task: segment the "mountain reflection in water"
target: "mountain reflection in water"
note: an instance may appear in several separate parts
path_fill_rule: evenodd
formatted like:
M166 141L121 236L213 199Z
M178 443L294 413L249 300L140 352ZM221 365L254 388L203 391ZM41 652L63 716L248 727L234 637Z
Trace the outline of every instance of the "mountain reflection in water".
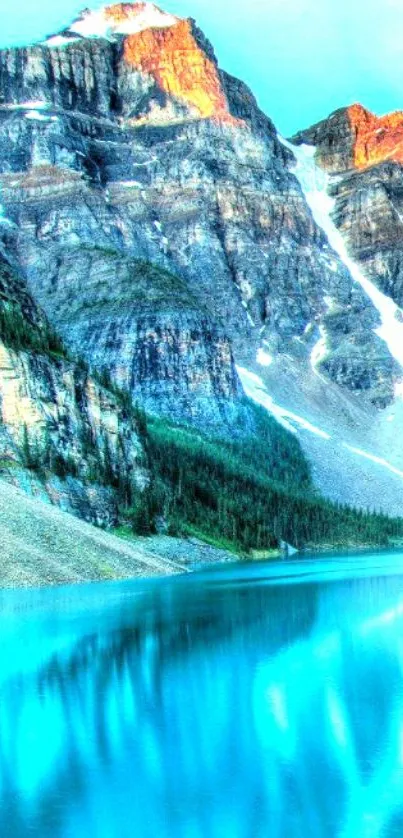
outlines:
M403 574L403 557L394 558L397 574L338 579L326 572L299 585L299 579L267 580L270 567L239 567L162 581L0 594L0 835L15 838L255 838L387 838L403 835Z

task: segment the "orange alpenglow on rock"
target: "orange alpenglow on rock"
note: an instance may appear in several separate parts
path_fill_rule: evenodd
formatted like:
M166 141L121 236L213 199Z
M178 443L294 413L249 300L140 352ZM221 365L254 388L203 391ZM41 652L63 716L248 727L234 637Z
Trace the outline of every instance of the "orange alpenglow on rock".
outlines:
M116 4L104 7L102 12L105 19L114 31L122 31L130 32L131 27L130 24L134 23L134 30L139 30L149 27L162 27L172 25L180 19L163 11L153 4L148 2L129 2ZM123 24L123 29L120 25Z
M222 88L216 64L203 52L192 32L192 26L189 20L179 20L175 25L161 29L150 28L126 37L124 43L124 58L127 63L142 72L150 74L165 93L186 103L200 118L212 118L236 125L244 124L230 114L226 97Z
M378 117L360 105L354 105L347 109L350 124L355 136L354 153L354 164L357 169L362 170L388 160L403 164L403 112L399 111L382 117Z
M119 23L123 22L135 15L137 15L147 10L147 2L136 2L132 3L121 3L105 7L105 16L108 20Z
M241 127L245 126L244 122L231 115L216 63L204 50L194 33L192 22L167 13L151 2L125 2L102 7L97 10L85 9L64 33L48 38L44 43L48 46L58 46L74 42L78 39L104 38L114 41L121 35L123 39L123 57L126 64L152 77L163 92L189 107L189 115L198 118L208 118Z

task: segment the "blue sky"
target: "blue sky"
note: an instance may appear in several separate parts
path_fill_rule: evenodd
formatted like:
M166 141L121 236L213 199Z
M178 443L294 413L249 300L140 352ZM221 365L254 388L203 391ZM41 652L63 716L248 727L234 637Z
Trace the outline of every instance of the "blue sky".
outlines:
M158 5L175 14L194 17L214 45L221 66L248 83L264 109L286 136L330 114L335 108L358 101L379 114L403 108L403 0L243 0L164 0ZM0 46L26 43L59 29L69 22L84 5L95 9L102 4L97 0L0 0Z

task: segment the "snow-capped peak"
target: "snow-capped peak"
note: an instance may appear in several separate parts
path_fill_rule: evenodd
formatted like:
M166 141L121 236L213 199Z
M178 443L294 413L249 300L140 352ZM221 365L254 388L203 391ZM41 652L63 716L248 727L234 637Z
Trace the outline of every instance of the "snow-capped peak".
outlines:
M149 2L122 3L104 6L97 10L84 10L74 22L62 33L49 37L44 43L49 46L61 46L69 43L78 38L102 38L109 39L121 35L132 35L151 28L165 28L174 26L180 19L161 10L155 5Z

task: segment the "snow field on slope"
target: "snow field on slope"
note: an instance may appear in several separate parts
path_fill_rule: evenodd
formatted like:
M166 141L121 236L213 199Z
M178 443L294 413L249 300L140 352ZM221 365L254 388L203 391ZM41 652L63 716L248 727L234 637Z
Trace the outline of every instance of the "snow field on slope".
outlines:
M315 221L326 235L333 250L337 253L354 280L359 284L372 302L380 315L381 325L375 329L376 334L386 343L392 356L403 368L403 323L399 321L403 316L402 310L388 297L379 290L364 274L356 263L349 256L342 236L333 221L332 214L335 204L334 199L328 195L328 187L331 180L330 176L316 165L314 158L316 150L315 146L307 145L295 146L279 135L279 139L286 148L292 151L296 161L293 171L299 182Z

